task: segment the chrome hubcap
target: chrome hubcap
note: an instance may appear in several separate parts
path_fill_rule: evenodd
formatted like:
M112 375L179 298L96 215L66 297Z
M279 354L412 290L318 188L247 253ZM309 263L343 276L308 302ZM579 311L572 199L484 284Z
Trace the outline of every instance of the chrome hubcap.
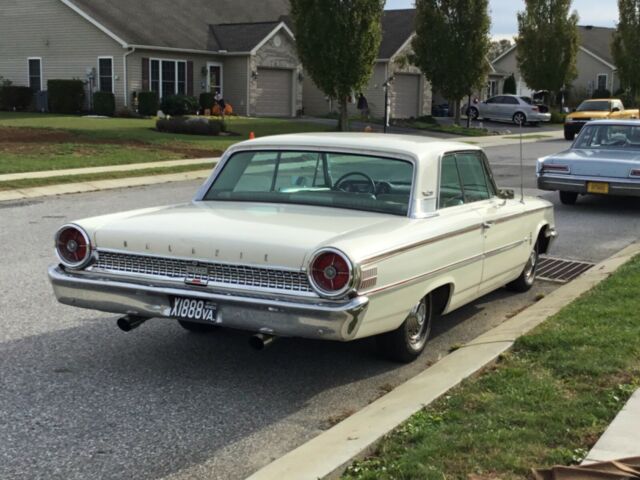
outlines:
M430 329L430 322L428 316L426 301L423 299L420 303L413 308L407 319L407 331L409 343L412 347L417 349L422 347L425 342Z
M525 280L528 284L532 284L535 278L535 275L537 263L537 255L535 251L532 251L528 261L525 268L524 275Z

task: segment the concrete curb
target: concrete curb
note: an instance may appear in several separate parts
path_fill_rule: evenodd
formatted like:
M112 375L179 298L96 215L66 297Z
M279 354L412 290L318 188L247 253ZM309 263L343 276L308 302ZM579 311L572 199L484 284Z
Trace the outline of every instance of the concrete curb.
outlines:
M367 456L382 438L410 417L470 376L478 372L512 347L515 340L542 323L548 318L607 278L620 267L640 252L640 243L634 243L596 266L569 284L559 288L531 307L497 327L481 335L465 346L450 354L434 365L337 425L251 475L247 480L269 480L283 478L299 480L333 479L338 478L352 461Z
M5 191L0 191L0 202L37 198L47 196L90 192L122 188L143 186L173 182L177 182L195 180L207 178L211 173L211 169L170 174L138 177L130 177L121 179L99 180L87 182L53 185L49 186Z

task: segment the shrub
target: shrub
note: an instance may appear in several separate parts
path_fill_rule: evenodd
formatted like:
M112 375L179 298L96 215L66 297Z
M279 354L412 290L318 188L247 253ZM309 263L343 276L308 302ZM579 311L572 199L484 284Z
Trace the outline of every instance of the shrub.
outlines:
M593 93L592 98L595 99L611 98L611 92L607 89L596 89Z
M215 95L214 93L204 92L206 93L201 93L199 99L199 104L202 110L203 110L207 109L212 110L216 102L215 101Z
M556 111L552 111L551 114L551 123L558 124L564 124L565 120L566 114L561 112Z
M220 134L224 129L223 122L206 118L188 117L175 117L173 118L166 118L157 120L156 125L156 129L161 132L168 133L215 136Z
M503 87L503 94L516 94L517 92L517 87L515 78L514 74L511 74L510 76L505 79Z
M26 87L9 85L0 86L0 109L7 110L25 110L29 108L33 100L33 91L30 87Z
M108 92L96 92L93 96L93 101L94 111L97 115L106 116L114 116L115 112L115 94Z
M138 93L138 111L140 115L147 116L154 116L158 113L159 105L158 93L151 91L147 91Z
M618 89L614 95L615 98L619 98L623 103L626 109L632 109L637 108L638 104L638 99L634 97L632 93L628 90L622 89Z
M438 125L438 123L436 119L433 116L427 115L423 116L421 116L416 119L416 120L420 122L429 124Z
M182 95L171 95L163 98L160 108L165 115L178 116L191 114L195 114L198 109L198 100L194 97Z
M75 114L83 110L85 96L84 89L84 83L80 80L49 80L47 84L48 86L48 93L49 111L53 113Z

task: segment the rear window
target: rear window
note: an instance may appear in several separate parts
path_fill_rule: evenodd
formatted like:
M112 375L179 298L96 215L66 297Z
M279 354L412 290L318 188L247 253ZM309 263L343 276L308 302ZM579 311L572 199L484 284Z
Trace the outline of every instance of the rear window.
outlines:
M622 125L587 125L582 131L577 140L574 148L585 149L625 149L640 150L640 126Z

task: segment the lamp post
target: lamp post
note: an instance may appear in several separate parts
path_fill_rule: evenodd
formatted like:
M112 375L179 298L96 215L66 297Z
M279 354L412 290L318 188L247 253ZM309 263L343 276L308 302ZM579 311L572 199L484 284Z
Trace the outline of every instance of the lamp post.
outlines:
M384 127L383 132L387 133L389 125L390 115L389 89L390 86L394 79L392 75L384 82L383 86L385 94L384 107Z

